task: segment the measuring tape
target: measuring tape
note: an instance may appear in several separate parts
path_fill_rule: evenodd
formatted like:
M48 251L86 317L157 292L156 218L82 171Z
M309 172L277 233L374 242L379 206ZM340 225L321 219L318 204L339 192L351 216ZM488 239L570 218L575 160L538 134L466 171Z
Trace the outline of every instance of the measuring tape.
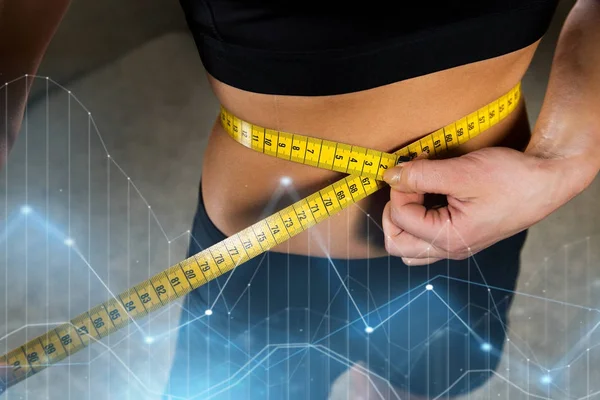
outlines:
M6 368L0 367L0 392L81 350L93 343L128 325L132 320L141 318L214 279L348 207L385 186L383 173L400 162L411 160L421 154L434 157L439 156L469 140L498 123L514 110L520 98L520 82L506 94L476 111L391 154L371 149L264 128L239 119L221 107L221 123L230 136L244 146L271 156L299 163L350 174L344 178L295 203L156 275L36 338L0 357L0 364L7 364Z

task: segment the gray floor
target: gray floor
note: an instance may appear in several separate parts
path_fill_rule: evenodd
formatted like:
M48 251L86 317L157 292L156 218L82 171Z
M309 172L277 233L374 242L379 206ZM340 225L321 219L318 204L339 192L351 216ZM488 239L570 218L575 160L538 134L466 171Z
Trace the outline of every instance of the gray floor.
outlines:
M117 293L184 257L206 137L218 106L207 85L190 35L180 32L181 17L171 1L159 10L170 16L163 25L146 29L152 24L128 28L137 32L124 42L108 41L106 47L116 46L118 51L85 58L94 45L101 50L102 35L95 33L96 41L78 50L73 41L77 26L69 15L40 72L67 86L65 90L42 78L35 81L35 101L30 104L23 132L7 166L0 176L0 267L0 281L4 283L0 301L0 350L9 349L46 330L38 324L60 322L108 298L107 288ZM600 183L598 179L586 192L531 229L523 255L523 268L511 317L509 337L500 369L485 387L470 395L471 399L600 398L600 349L600 335L590 330L600 321L597 306L600 296L600 214L597 210ZM7 398L55 399L154 398L164 384L175 334L168 329L175 325L180 309L176 303L140 327L143 333L133 327L73 357L69 365L51 368L12 390ZM555 40L564 12L560 13L540 48L523 84L533 124L540 109ZM117 29L126 30L126 16L149 10L131 4L114 18ZM68 72L60 72L60 61L68 54L79 66ZM154 333L163 333L149 346L143 341ZM19 210L26 203L34 210L25 217ZM88 23L100 28L104 20L90 17ZM99 13L75 3L84 15ZM64 244L67 237L75 240L72 249ZM542 383L545 374L552 378L552 384Z

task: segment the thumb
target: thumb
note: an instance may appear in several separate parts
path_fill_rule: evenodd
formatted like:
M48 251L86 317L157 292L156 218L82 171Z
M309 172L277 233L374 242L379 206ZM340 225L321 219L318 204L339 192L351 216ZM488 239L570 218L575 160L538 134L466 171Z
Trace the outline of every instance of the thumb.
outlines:
M422 194L426 193L452 195L455 188L464 181L463 176L461 172L462 168L458 158L453 159L435 160L422 159L403 163L387 170L384 174L383 179L395 190L406 193L417 193Z

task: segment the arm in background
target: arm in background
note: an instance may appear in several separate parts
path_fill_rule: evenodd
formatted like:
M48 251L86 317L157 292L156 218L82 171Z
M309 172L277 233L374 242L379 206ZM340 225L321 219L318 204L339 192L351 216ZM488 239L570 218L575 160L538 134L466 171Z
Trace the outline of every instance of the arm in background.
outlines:
M35 74L46 50L69 5L70 0L0 0L0 169L5 165L10 150L16 139L21 123L25 106L31 85L33 80L20 80L7 87L3 85L26 74Z
M555 53L549 82L542 108L526 153L539 157L553 159L574 159L577 163L576 168L581 170L581 179L575 179L577 186L574 191L580 193L593 179L600 167L598 152L600 148L600 0L578 0L565 22L559 38Z

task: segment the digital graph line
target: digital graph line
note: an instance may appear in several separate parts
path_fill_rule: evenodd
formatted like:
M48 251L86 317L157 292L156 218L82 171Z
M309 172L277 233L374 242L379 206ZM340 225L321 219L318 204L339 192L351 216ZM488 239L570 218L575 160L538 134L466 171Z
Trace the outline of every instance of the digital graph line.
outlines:
M228 376L213 380L207 377L206 387L181 399L216 398L254 380L267 387L275 384L261 375L265 372L286 370L290 380L303 373L303 364L315 353L332 363L355 369L369 381L379 399L386 399L385 394L375 383L374 378L388 383L388 389L397 398L404 398L389 381L393 371L410 374L412 366L430 356L423 349L438 338L447 335L462 335L477 342L477 347L468 351L479 351L501 357L501 351L483 338L473 326L490 324L490 318L506 337L506 362L517 374L501 374L498 370L477 368L466 370L433 398L443 398L471 376L487 374L529 398L550 399L550 391L566 398L589 399L600 393L588 379L585 393L567 384L559 384L559 378L568 376L571 365L585 363L589 375L590 353L600 348L600 343L590 343L599 325L600 309L570 302L568 294L563 301L530 293L488 285L484 266L479 265L476 255L470 254L470 259L478 276L466 280L452 275L439 274L384 301L376 301L376 289L367 282L358 281L336 263L330 255L323 238L316 235L315 240L328 263L331 279L338 287L330 293L324 312L303 311L307 316L306 342L296 340L287 332L288 343L279 341L282 337L261 320L248 322L246 336L250 338L267 327L267 338L253 337L257 344L246 346L241 334L235 337L214 327L210 320L219 316L214 308L221 299L228 313L235 311L243 298L250 300L252 283L265 258L264 254L246 287L234 299L226 296L226 288L239 277L233 270L218 287L219 291L202 314L176 302L128 328L126 335L113 341L97 341L100 352L88 353L88 361L68 361L57 364L51 368L84 368L102 361L105 354L116 360L126 375L147 395L160 396L147 375L131 367L133 357L128 352L126 357L117 349L135 342L146 344L149 359L154 358L153 347L170 341L175 333L191 326L203 326L229 350L247 358L245 363L239 363L232 357L226 361L232 370ZM92 265L91 254L93 248L91 214L91 145L88 138L88 210L88 237L78 237L72 229L72 160L68 158L67 223L63 230L50 217L49 192L46 188L45 211L30 203L29 178L30 147L26 147L25 202L11 211L9 204L8 168L5 168L5 221L0 237L0 244L4 243L5 282L9 281L9 242L16 231L24 229L26 251L30 241L29 233L37 230L47 235L46 260L50 253L49 240L63 244L68 256L68 287L86 272L88 289L98 286L110 297L115 298L115 286L125 283L103 278L98 266ZM542 302L547 306L558 305L570 310L586 311L589 324L565 353L548 368L538 358L536 352L522 336L503 321L504 299L497 301L492 294L505 293L519 298ZM132 231L131 195L139 199L147 210L148 238L148 275L151 267L150 222L158 228L164 243L171 244L183 238L200 245L190 230L169 236L149 203L133 181L110 154L93 117L75 95L49 78L29 75L4 84L1 89L21 79L41 79L68 93L68 156L71 156L71 106L77 104L87 115L87 133L96 135L106 156L107 189L110 194L111 182L118 176L127 180L127 263L127 285L132 266L130 242ZM367 341L382 333L385 339L370 344L372 353L385 357L385 348L406 353L408 361L406 369L391 367L386 374L378 374L339 351L328 346L330 340L340 334ZM434 312L449 314L447 318L408 346L402 346L394 336L398 328L389 325L408 313L423 312L420 305L425 298ZM465 288L485 288L491 307L486 310L479 304L454 304L435 289L439 285L451 282L463 284ZM22 336L28 337L30 330L58 325L64 322L30 322L26 311L33 301L25 294L25 322L22 326L9 328L8 310L5 315L6 332L0 332L0 339L8 351L7 341ZM186 322L150 330L150 324L177 309L190 316ZM265 211L275 207L285 193L300 198L290 178L282 179L281 184L270 199ZM346 321L339 320L330 313L335 301L347 300L348 315L354 315ZM289 319L301 310L288 306L269 315ZM31 285L28 279L33 266L25 254L25 289ZM384 231L376 220L361 207L356 207L375 225L379 235ZM71 255L86 266L84 270L71 269ZM28 110L25 115L26 138L33 133ZM111 256L110 221L108 222L107 260ZM447 223L438 233L432 244L443 234L450 235ZM582 240L576 239L568 245L587 243L589 248L590 236ZM486 311L477 319L469 315L474 310ZM49 187L48 156L46 156L46 186ZM49 108L46 104L46 132L49 128ZM69 302L69 309L78 309L81 305ZM9 293L6 289L4 299L8 306ZM87 243L87 252L77 244ZM464 241L455 228L453 235ZM107 204L109 216L111 207L109 194ZM46 291L46 303L53 301ZM46 280L51 279L46 264ZM27 383L26 390L32 389L32 383ZM362 297L352 290L366 293ZM317 323L309 320L318 315ZM519 362L518 357L526 359L526 363ZM46 310L46 321L50 321L50 316Z

